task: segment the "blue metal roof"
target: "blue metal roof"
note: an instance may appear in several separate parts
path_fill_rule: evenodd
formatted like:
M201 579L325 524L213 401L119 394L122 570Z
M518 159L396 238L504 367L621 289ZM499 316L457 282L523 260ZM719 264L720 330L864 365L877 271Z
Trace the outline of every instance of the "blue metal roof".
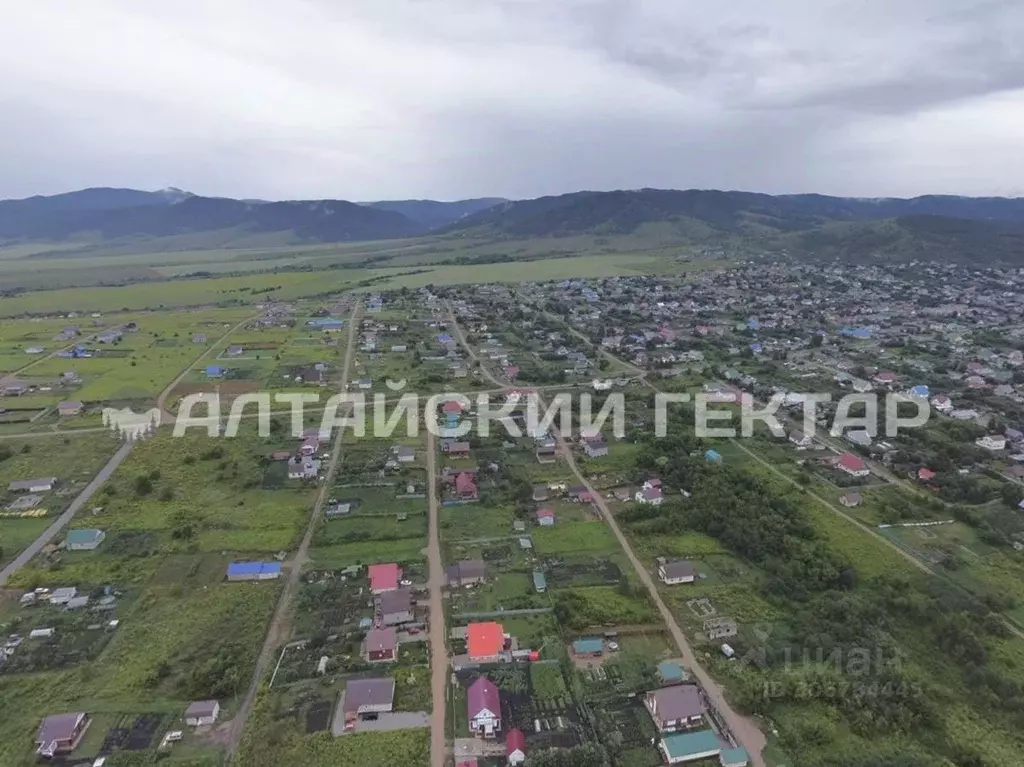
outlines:
M279 573L281 568L280 563L272 562L237 562L229 564L227 572L228 576L251 575L257 575L265 573Z
M721 751L722 745L718 738L712 730L702 730L700 731L667 735L663 740L664 747L669 756L673 758L694 758L699 755L711 753L716 754Z
M582 654L599 653L603 652L604 647L603 640L599 638L585 638L573 641L573 650L578 654Z
M723 750L720 755L720 763L729 767L734 767L738 765L746 765L750 762L748 753L745 749L737 747Z
M658 672L662 679L671 680L684 679L685 675L682 668L679 664L668 661L664 661L658 664Z

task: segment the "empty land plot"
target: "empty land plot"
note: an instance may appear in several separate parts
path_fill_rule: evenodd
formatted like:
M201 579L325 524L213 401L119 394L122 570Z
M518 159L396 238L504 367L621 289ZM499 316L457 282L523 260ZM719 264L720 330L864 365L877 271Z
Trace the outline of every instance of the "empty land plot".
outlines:
M580 522L560 524L556 522L555 526L534 528L532 532L534 545L539 554L547 556L563 553L578 552L613 552L618 550L618 545L612 534L605 525L599 522Z
M507 536L512 534L513 523L516 519L514 509L507 507L489 507L478 504L447 507L440 511L441 519L440 523L442 536L449 541Z

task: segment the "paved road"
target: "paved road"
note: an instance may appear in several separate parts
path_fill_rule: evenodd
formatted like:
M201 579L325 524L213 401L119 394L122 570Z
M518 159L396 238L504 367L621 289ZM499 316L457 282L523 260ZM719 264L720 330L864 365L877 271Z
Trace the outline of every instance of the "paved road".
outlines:
M766 744L766 738L754 719L740 715L733 710L725 697L723 689L700 665L685 635L661 597L656 586L647 569L634 553L628 540L622 532L604 499L591 485L579 468L570 448L559 431L555 430L556 443L568 466L581 484L585 487L621 546L640 580L648 590L652 602L656 605L680 652L684 663L691 671L704 689L709 699L725 721L737 742L746 749L754 767L766 767L762 754ZM453 313L451 317L454 333L472 358L479 361L476 355L468 345ZM484 375L500 386L499 381L481 364ZM542 397L538 397L539 403L544 410L547 406Z
M429 542L428 547L430 620L429 624L431 659L431 686L433 702L431 729L431 767L445 767L447 758L445 705L448 668L442 590L444 583L444 572L441 555L439 529L439 507L437 480L438 474L436 459L437 446L434 434L428 430L427 447L427 468L429 484L428 496L429 510ZM433 414L425 414L425 418L433 417Z
M314 533L324 506L330 494L340 458L343 439L343 429L338 429L335 436L328 468L299 547L288 568L288 574L255 667L248 691L237 714L230 724L227 740L229 760L233 762L264 675L276 651L287 638L291 630L291 604L298 589L300 575L309 558L309 551ZM349 337L339 382L339 391L346 391L355 346L361 302L356 302L349 319Z
M75 515L91 498L95 493L120 465L132 450L134 442L129 441L121 445L108 462L62 514L33 542L10 563L0 571L0 586L5 585L9 578L28 562L59 534L61 530L69 524Z

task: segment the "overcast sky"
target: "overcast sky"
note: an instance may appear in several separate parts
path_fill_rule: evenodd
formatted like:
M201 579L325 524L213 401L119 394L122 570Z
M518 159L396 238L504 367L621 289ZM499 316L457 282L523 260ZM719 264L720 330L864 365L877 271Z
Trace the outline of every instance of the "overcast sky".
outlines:
M461 0L27 0L7 0L0 21L0 198L47 194L88 186L179 187L202 194L265 198L448 199L476 196L530 197L584 189L697 187L875 196L933 193L1024 195L1024 2L1017 0Z

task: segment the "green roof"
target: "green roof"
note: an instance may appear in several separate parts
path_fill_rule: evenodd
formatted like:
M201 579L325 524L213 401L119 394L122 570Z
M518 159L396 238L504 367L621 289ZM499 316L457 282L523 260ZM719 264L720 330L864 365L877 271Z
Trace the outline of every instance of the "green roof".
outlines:
M602 638L583 638L573 642L573 651L578 654L590 654L603 653L604 645Z
M667 735L662 741L663 747L670 758L695 758L700 755L717 754L721 751L722 746L721 742L712 730L700 730L700 731Z
M94 542L103 536L102 531L95 529L78 529L67 532L66 543L71 544L81 544Z
M746 750L742 748L730 748L722 751L720 755L720 762L727 767L735 767L738 765L747 765L749 762L749 756Z

